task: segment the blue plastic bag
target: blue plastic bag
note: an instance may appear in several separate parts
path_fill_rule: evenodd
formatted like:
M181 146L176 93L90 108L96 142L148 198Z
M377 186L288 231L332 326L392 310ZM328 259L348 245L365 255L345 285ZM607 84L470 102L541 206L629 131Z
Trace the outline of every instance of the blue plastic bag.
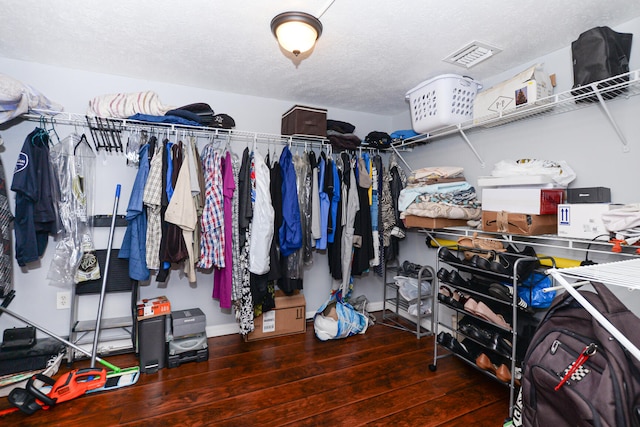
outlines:
M333 339L339 339L358 334L362 334L366 332L369 320L367 316L357 311L348 303L343 301L340 293L334 293L317 311L314 317L314 326L316 337L322 341Z
M542 290L552 286L552 281L550 277L542 273L534 272L524 281L518 287L518 294L530 307L537 308L548 308L551 304L556 295L556 291L543 292Z

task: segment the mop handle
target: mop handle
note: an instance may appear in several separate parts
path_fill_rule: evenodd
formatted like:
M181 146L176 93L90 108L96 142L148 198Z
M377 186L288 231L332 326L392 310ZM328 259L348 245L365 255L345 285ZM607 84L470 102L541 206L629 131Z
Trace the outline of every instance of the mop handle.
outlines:
M106 256L99 302L97 317L92 350L90 367L95 368L97 358L98 340L99 340L100 326L107 284L109 266L113 241L113 238L116 221L117 212L121 189L121 185L117 184L109 233Z
M0 305L0 313L5 313L39 330L47 335L64 344L88 356L92 355L90 352L63 338L55 334L42 326L38 325ZM121 369L105 360L96 357L96 360L108 368L116 372L120 372Z

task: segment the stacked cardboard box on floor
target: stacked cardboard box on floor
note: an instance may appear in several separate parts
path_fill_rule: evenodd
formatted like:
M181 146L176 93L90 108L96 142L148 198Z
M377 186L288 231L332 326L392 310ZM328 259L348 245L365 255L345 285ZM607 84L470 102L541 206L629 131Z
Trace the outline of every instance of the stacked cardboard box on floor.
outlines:
M296 291L291 295L287 295L277 289L275 297L275 309L266 312L254 319L254 325L255 329L244 337L245 341L251 341L285 335L287 335L306 332L306 304L304 295Z

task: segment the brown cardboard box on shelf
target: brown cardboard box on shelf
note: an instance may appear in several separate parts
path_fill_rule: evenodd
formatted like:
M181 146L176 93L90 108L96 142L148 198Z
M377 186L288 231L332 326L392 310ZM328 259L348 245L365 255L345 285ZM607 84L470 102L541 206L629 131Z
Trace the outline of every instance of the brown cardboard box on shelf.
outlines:
M557 214L539 215L490 211L482 211L482 227L483 231L522 235L530 235L553 234L557 234Z
M244 341L252 341L279 336L306 332L306 304L304 295L296 291L293 295L288 296L278 289L275 295L275 309L266 312L254 319L254 330L250 333L244 336Z
M327 129L327 110L319 108L296 105L282 115L281 130L281 135L301 135L325 137Z
M411 215L407 215L403 220L405 227L410 228L423 228L434 229L450 227L463 226L467 226L467 221L462 219L434 218L422 217Z

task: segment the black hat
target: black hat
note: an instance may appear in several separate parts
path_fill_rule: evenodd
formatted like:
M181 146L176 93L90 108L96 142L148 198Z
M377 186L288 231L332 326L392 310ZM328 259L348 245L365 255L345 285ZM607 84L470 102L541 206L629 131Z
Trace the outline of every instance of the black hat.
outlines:
M208 126L226 129L230 129L235 127L235 122L233 118L226 114L223 113L213 116L211 124Z

